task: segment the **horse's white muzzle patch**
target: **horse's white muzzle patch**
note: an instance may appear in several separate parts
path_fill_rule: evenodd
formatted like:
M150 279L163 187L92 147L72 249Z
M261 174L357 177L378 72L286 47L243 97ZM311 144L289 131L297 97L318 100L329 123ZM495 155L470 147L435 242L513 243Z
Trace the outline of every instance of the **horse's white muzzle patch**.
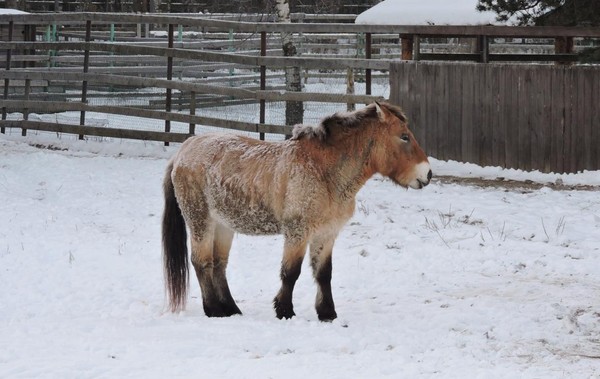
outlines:
M427 162L422 162L418 164L414 167L415 178L409 183L409 187L416 189L421 189L429 184L432 176L431 165Z

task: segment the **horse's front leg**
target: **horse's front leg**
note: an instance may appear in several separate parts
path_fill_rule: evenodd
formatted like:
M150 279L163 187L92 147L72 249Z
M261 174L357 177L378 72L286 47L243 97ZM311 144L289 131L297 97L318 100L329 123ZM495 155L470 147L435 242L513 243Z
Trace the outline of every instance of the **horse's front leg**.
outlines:
M284 246L284 253L282 262L280 275L282 284L280 289L273 302L277 318L281 319L284 318L288 319L294 316L292 297L294 286L300 274L303 260L306 251L307 241L286 236Z
M324 321L333 321L337 316L331 290L332 266L332 250L336 236L327 236L313 239L310 244L310 258L311 266L313 270L313 274L318 287L315 305L319 320Z

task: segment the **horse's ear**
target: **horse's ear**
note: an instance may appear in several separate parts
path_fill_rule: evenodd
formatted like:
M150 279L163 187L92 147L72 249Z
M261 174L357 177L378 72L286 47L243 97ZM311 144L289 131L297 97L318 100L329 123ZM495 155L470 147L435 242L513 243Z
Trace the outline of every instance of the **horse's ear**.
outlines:
M378 117L381 121L385 121L386 117L386 115L381 106L376 100L374 103L375 104L376 112L378 116Z

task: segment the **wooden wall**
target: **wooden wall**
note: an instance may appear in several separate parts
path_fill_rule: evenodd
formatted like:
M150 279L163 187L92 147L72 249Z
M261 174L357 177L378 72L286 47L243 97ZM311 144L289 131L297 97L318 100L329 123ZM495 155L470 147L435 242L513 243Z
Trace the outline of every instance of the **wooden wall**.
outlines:
M417 139L429 155L442 160L454 160L479 164L548 172L571 172L600 169L600 67L594 66L452 63L394 62L390 68L391 101L402 106L411 121L411 127Z

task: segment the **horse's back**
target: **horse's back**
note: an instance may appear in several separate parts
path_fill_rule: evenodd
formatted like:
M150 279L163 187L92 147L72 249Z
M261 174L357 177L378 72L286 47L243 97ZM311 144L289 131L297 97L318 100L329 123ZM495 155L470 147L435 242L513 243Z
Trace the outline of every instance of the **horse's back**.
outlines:
M270 159L277 160L277 156L283 153L285 149L285 143L277 142L266 142L243 136L234 134L218 133L209 133L193 137L186 140L175 157L175 164L192 166L197 165L215 164L222 160L230 164L235 160L240 160L240 164L252 164L254 160L261 159L263 162Z
M208 134L188 139L174 159L173 179L178 197L190 203L189 211L193 212L199 208L208 209L207 213L215 220L240 233L253 235L278 234L293 231L302 234L324 227L334 233L351 217L354 209L354 198L334 202L327 182L327 175L322 171L325 166L318 150L310 148L309 141L266 142L240 136L225 134Z
M172 176L180 197L193 197L194 208L202 206L208 209L211 217L234 230L246 234L275 234L280 233L285 194L285 189L288 177L286 166L282 159L284 148L281 143L264 142L241 136L225 134L208 134L187 139L174 159L174 171Z

